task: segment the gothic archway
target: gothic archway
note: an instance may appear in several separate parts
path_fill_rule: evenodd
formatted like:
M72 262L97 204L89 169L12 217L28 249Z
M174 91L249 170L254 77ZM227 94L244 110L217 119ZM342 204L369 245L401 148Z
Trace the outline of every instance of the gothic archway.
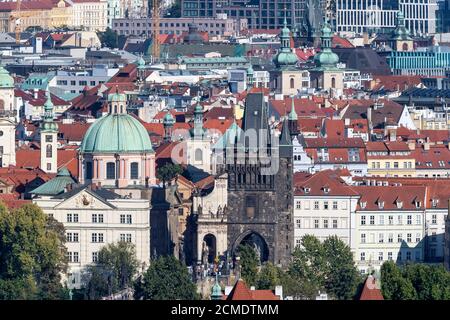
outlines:
M239 247L242 245L247 245L253 248L256 252L259 258L261 264L269 260L269 249L267 243L263 237L258 233L253 231L249 231L242 234L236 241L233 250L233 258L238 255Z
M210 263L214 263L214 260L217 254L217 242L216 237L212 234L206 234L203 239L202 258L202 262L205 263L205 262Z

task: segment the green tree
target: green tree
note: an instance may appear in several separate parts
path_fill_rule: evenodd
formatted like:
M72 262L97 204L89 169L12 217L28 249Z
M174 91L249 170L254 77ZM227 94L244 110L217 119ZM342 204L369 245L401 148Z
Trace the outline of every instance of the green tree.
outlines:
M121 242L108 244L101 249L98 254L98 259L96 263L90 267L89 267L85 276L85 284L87 297L90 299L97 299L103 296L111 294L132 286L133 279L137 272L139 263L136 258L135 248L133 244L123 241L119 241Z
M269 262L266 262L262 267L260 271L257 276L256 287L261 290L272 290L278 285L282 285L283 274L283 270Z
M63 225L52 218L45 215L39 207L33 204L27 204L18 209L10 211L4 205L0 203L0 297L7 299L66 299L68 291L61 285L61 274L65 272L67 268L66 252L64 246L65 234Z
M238 249L239 261L240 271L240 275L245 282L248 286L252 286L256 285L258 272L258 266L260 262L258 259L257 254L254 249L254 248L248 245L240 245Z
M325 291L325 285L326 265L324 248L321 242L315 237L311 235L305 235L301 240L301 246L296 247L293 254L293 260L289 268L289 274L293 280L297 283L296 290L290 294L300 297L312 299L321 291Z
M326 239L323 244L327 269L326 267L325 287L328 294L337 299L342 300L346 300L354 298L358 285L362 280L354 263L352 253L349 247L341 240L337 236L333 236Z
M450 273L442 266L434 266L422 264L407 264L402 270L403 277L411 282L417 294L417 299L422 300L443 300L450 299Z
M417 294L415 289L412 284L410 280L403 277L400 268L392 261L387 261L382 265L381 270L381 285L382 293L385 299L390 300L411 300L416 299Z
M135 299L154 300L175 300L179 299L186 300L194 300L199 299L195 284L192 282L191 277L185 265L172 256L161 256L151 262L150 266L146 271L135 283Z
M120 43L124 40L124 36L120 35L119 35L114 31L108 27L104 32L97 32L97 34L103 47L112 48L119 48Z
M162 181L165 187L166 183L172 180L178 175L182 173L183 171L182 167L180 165L168 163L163 166L158 168L157 171L157 178Z

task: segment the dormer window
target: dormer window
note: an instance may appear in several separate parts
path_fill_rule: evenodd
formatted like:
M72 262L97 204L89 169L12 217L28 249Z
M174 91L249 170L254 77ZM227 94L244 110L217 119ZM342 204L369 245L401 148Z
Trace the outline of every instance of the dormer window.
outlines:
M384 207L384 201L379 201L378 204L379 209L383 209Z
M439 199L432 199L432 204L433 208L436 208L439 203Z
M416 208L420 208L421 206L421 202L419 201L417 201L415 202Z
M323 190L325 194L328 194L330 192L330 188L328 187L324 187Z
M398 209L402 208L403 206L403 202L398 200L396 203Z
M309 194L311 190L309 187L305 187L304 190L305 194Z
M362 201L361 200L360 205L362 209L366 208L367 202L366 201Z

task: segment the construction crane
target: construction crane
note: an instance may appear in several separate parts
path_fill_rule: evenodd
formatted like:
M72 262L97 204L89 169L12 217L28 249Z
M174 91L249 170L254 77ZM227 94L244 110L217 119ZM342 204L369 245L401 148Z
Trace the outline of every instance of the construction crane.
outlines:
M152 20L153 24L152 37L152 57L154 62L159 60L160 56L160 44L159 40L160 28L160 15L159 0L152 0Z
M26 17L30 17L34 15L35 14L28 13L24 13L21 11L22 7L22 0L16 0L16 9L14 13L15 14L11 13L10 19L14 24L14 28L16 44L20 44L21 37L20 39L20 37L22 29L21 27L22 23L22 19Z

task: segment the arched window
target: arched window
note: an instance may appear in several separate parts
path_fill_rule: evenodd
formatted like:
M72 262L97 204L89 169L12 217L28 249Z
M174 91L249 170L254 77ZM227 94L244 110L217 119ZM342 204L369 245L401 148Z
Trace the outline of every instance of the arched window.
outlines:
M91 180L93 176L93 171L92 162L88 161L87 163L86 161L85 178L87 180Z
M106 165L106 178L109 179L115 179L116 175L115 163L113 162L108 162Z
M403 43L402 48L403 51L408 51L409 48L407 43Z
M120 105L120 113L123 113L123 105Z
M132 162L130 166L130 178L133 179L138 179L139 175L139 169L138 162Z
M294 89L294 78L291 78L290 81L290 88L293 89Z
M51 158L52 156L52 144L51 146L50 144L46 146L46 156L47 158Z
M3 100L0 100L0 110L4 110L5 108L5 104Z
M115 105L114 108L114 113L117 113L117 105Z
M195 161L198 162L202 162L203 160L203 154L202 150L198 148L198 149L195 150Z
M331 86L332 88L336 88L336 79L333 77L331 80Z

